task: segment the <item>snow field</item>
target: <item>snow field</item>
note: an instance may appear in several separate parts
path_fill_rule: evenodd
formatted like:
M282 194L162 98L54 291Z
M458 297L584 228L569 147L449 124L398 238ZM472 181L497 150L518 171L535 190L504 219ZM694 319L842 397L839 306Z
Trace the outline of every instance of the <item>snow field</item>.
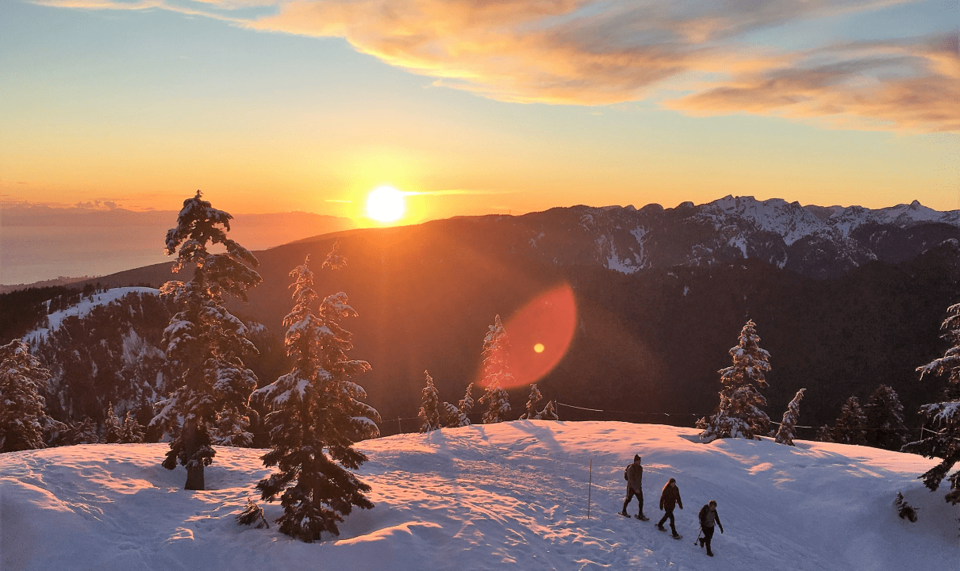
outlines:
M943 502L943 490L931 494L916 477L935 463L920 457L863 447L798 441L795 448L764 441L722 440L705 445L696 442L696 429L610 422L517 421L369 440L358 445L371 458L360 470L360 478L372 486L373 510L355 510L340 527L342 536L307 545L280 534L271 522L283 511L279 504L263 504L271 529L242 528L234 521L257 481L268 473L259 460L262 450L218 447L213 466L207 468L207 492L184 492L185 470L167 471L159 466L166 444L86 445L0 455L0 566L4 571L93 569L113 571L148 569L315 569L364 570L611 569L848 570L957 569L960 558L957 522L960 510ZM618 516L625 492L623 470L637 452L643 456L645 509L649 523ZM681 541L655 530L660 489L671 476L677 479L685 509L675 511ZM714 535L714 559L696 545L698 508L714 498L726 533ZM893 505L897 490L920 512L917 524L900 520ZM593 459L591 519L587 519L589 464ZM628 512L636 514L636 499Z

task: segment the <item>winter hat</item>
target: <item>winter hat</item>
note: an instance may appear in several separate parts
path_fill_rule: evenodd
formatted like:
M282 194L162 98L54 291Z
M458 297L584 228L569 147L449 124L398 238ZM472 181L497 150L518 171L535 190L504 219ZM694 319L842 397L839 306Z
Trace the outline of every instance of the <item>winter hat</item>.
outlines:
M638 462L642 460L641 459L640 455L636 454L634 458L634 462Z

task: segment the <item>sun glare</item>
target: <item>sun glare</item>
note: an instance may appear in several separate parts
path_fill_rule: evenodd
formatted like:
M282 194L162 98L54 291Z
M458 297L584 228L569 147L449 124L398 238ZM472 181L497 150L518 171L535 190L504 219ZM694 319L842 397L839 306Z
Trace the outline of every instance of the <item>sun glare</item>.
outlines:
M400 219L404 214L405 210L404 195L401 191L389 186L381 186L370 192L367 198L366 207L367 215L371 218L380 222L393 222Z

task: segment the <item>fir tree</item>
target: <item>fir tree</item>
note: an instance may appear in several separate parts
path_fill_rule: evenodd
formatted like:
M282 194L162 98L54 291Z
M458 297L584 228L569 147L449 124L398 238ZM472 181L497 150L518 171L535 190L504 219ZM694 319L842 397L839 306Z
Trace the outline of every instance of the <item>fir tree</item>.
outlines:
M941 327L945 332L942 337L952 345L943 356L917 368L922 380L924 376L929 374L936 375L948 374L948 382L943 392L941 402L925 404L919 410L927 419L929 430L921 435L920 440L905 445L902 451L920 454L928 458L940 458L941 462L919 477L931 491L937 490L944 477L950 482L950 488L945 497L946 501L955 505L960 503L960 469L950 472L960 460L960 304L956 304L948 308L947 317Z
M366 397L365 391L349 379L371 369L366 361L348 359L347 353L352 347L351 334L340 326L341 319L357 316L343 292L326 297L320 304L317 316L309 308L319 298L313 288L313 274L307 266L307 261L289 273L294 279L294 308L283 320L287 353L293 360L293 370L255 393L271 410L263 420L270 433L270 450L262 457L265 467L278 467L278 471L256 484L264 501L272 501L279 497L285 513L277 520L281 532L307 542L318 540L323 532L339 535L337 524L356 507L369 510L374 504L364 495L371 488L348 470L355 470L368 458L351 446L358 440L379 435L377 411L360 400Z
M833 428L825 424L819 428L815 436L815 440L821 442L833 442Z
M806 388L800 388L788 405L788 410L784 413L782 421L776 435L776 442L779 443L793 446L794 430L799 419L799 405Z
M548 401L545 407L539 414L540 419L547 420L558 421L559 419L558 413L556 412L555 401L551 400L552 401Z
M485 387L485 393L478 401L487 407L482 418L484 424L497 423L504 421L510 409L508 395L503 386L511 386L513 382L513 377L508 368L509 341L499 315L496 315L494 324L490 326L484 341L482 354L484 358L482 383Z
M766 405L766 399L759 392L757 387L768 388L764 374L771 369L769 364L770 354L758 346L760 340L755 331L756 324L751 320L746 323L741 332L738 345L730 349L729 353L733 359L733 366L720 370L721 380L720 402L715 412L709 419L703 418L698 421L696 426L704 430L699 436L704 443L719 438L759 438L759 434L766 434L769 426L769 417L759 408Z
M425 370L426 385L422 392L422 403L418 415L420 422L420 432L423 433L432 431L441 428L439 404L439 396L434 384L433 378Z
M528 419L526 420L541 419L540 414L537 410L537 405L542 399L542 395L537 387L535 383L530 385L531 389L525 408L527 409L520 417L521 420Z
M28 345L18 338L0 347L0 452L6 452L44 448L44 430L48 420L45 410L45 403L42 393L46 388L50 374L29 351Z
M903 406L899 400L897 393L891 387L881 384L870 396L864 408L867 430L866 441L868 445L889 450L899 451L906 441L906 436L908 432L903 419Z
M470 424L468 416L472 411L475 403L471 393L475 383L470 382L466 389L464 398L459 401L457 407L462 417L466 422L460 426L466 426Z
M842 407L840 416L837 421L834 427L834 441L840 443L859 445L864 445L866 442L866 417L860 405L857 397L851 396L847 400Z
M120 432L120 443L143 443L145 435L142 427L130 411L128 411L124 417Z
M104 421L103 437L102 441L106 443L117 443L121 441L121 431L122 425L121 421L115 412L112 403L109 403L107 412Z
M455 428L470 425L469 419L454 405L448 402L442 402L440 409L440 422L442 426Z
M96 444L100 442L96 424L90 417L85 417L83 421L70 424L68 429L68 433L64 439L66 444L70 445L87 444Z
M162 465L171 471L179 463L187 469L186 490L204 490L204 467L210 464L215 453L211 444L243 437L248 421L245 415L251 393L258 383L255 374L244 366L242 356L258 353L252 342L247 339L247 327L225 308L225 295L231 295L246 302L248 289L260 283L260 275L253 268L259 264L252 254L227 236L232 215L211 207L198 190L195 197L185 200L176 227L169 230L166 236L166 254L179 254L172 270L192 269L193 275L189 282L168 281L161 288L161 296L172 301L178 309L163 334L167 358L176 366L172 392L161 404L160 411L150 423L151 428L167 431L171 435L170 448ZM221 245L225 252L216 254L207 251L212 245Z

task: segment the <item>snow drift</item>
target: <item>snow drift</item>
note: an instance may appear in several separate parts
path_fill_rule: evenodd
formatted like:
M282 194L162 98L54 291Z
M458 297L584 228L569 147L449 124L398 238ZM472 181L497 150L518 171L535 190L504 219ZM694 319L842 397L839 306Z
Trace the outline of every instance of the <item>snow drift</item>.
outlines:
M960 510L945 503L942 492L930 493L916 477L935 463L916 456L857 446L799 441L794 448L771 441L721 440L705 445L696 442L694 429L609 422L520 421L396 436L362 442L357 446L371 457L359 474L372 488L373 511L354 511L341 526L341 536L308 545L269 529L242 528L234 520L267 472L258 458L265 451L218 447L214 464L207 469L207 492L182 491L184 473L160 468L165 444L87 445L0 455L0 565L5 571L91 569L110 571L189 569L391 569L625 569L850 570L955 569L960 558L957 523ZM625 489L623 470L637 452L643 456L646 523L618 516ZM676 511L680 542L655 529L659 491L670 477L677 478L685 509ZM698 508L715 498L726 533L715 535L712 560L696 545ZM899 518L895 506L897 491L920 513L916 524ZM263 504L269 520L281 514L280 505Z

